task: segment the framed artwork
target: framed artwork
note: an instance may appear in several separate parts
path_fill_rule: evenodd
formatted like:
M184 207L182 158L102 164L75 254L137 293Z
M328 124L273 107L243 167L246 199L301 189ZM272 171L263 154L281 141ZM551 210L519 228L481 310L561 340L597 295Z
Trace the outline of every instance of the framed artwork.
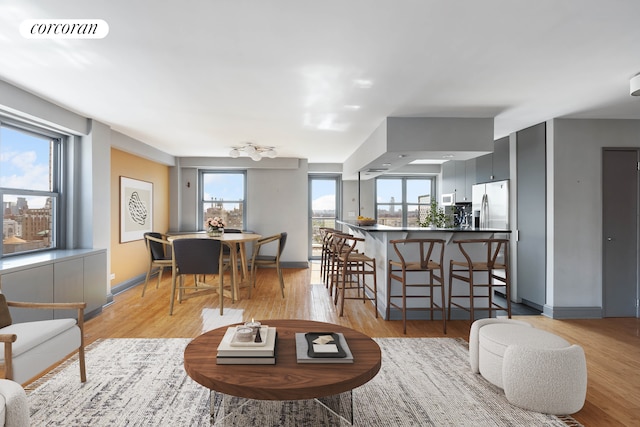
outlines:
M153 219L153 183L120 176L120 243L144 239L144 233L152 231Z

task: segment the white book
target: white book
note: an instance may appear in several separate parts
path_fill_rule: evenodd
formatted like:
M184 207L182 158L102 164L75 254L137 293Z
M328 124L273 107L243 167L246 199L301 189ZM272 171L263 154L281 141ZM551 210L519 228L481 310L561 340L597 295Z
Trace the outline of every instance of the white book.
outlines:
M305 333L295 333L296 345L296 349L297 363L353 363L354 359L350 349L344 336L342 333L338 333L340 345L345 352L347 356L342 358L338 357L310 357L308 354L308 343L305 336Z
M243 345L237 345L233 340L237 327L229 327L226 332L217 349L217 357L274 357L277 332L275 327L262 326L260 332L263 343L242 343Z

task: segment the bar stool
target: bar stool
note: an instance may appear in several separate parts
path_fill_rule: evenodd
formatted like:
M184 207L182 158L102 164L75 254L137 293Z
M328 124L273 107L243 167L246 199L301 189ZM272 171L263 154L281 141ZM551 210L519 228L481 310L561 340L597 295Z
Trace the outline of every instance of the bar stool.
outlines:
M344 303L346 299L351 299L362 300L364 304L367 301L374 301L375 313L376 319L378 315L377 289L376 266L376 260L359 251L356 247L358 243L366 241L362 238L349 235L340 235L336 234L335 237L341 240L336 254L337 266L336 284L334 298L334 305L340 300L340 311L339 315L343 317L344 307ZM373 286L366 284L366 276L372 276L373 280Z
M328 245L328 258L326 270L327 277L326 284L330 296L333 296L339 286L342 279L342 272L340 256L345 254L348 250L349 246L346 243L346 239L353 236L349 234L335 230L330 233Z
M445 292L443 269L443 262L445 241L441 239L402 239L390 241L400 261L388 260L387 295L387 305L386 318L389 319L391 307L402 310L403 331L406 335L406 321L407 311L428 311L430 315L430 320L434 320L434 311L440 312L443 325L443 332L446 333ZM411 307L407 299L425 299L429 305L425 307ZM399 281L402 286L393 293L393 281ZM410 257L414 254L419 254L419 259L415 261L407 261L406 257ZM411 288L423 288L426 292L422 293L410 292ZM436 298L435 288L440 288L440 297ZM441 304L436 303L438 298Z
M509 239L468 239L466 240L454 240L466 261L450 260L449 287L449 297L448 318L451 319L451 307L454 306L469 312L471 323L475 320L475 311L482 310L487 310L490 318L494 311L506 311L509 319L511 316L511 311L509 259L508 255ZM495 288L502 289L506 299L506 307L495 302L494 297ZM469 285L455 293L453 293L453 284L454 278ZM469 307L452 301L460 298L469 300ZM487 299L486 306L476 306L474 301L478 299ZM487 293L475 294L478 288L485 288ZM470 253L476 256L474 261Z
M339 233L339 231L329 227L320 227L320 233L322 245L321 250L320 275L327 288L329 287L329 283L328 279L329 273L329 265L331 261L331 242L332 234Z

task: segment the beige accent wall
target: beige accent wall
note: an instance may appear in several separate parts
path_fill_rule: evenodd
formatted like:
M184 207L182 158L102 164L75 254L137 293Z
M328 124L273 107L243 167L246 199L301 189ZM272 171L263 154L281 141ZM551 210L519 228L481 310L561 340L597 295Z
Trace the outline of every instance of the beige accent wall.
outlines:
M144 240L120 243L120 176L136 179L153 183L153 231L166 232L169 228L169 167L113 148L111 152L111 257L111 274L115 274L115 279L111 280L111 288L147 273L148 261Z

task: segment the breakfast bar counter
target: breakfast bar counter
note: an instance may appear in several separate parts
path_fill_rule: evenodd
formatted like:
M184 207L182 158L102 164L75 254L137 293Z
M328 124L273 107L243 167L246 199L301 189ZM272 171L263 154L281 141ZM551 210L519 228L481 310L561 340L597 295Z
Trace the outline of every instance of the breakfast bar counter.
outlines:
M378 224L372 225L359 225L354 221L337 221L343 231L364 239L364 247L358 248L370 257L375 257L377 274L378 289L377 293L379 312L387 320L394 320L402 318L399 310L391 310L387 318L387 272L389 259L397 261L398 257L390 243L391 240L418 238L441 239L446 242L445 249L443 271L446 288L448 285L449 261L453 259L462 261L463 259L455 240L501 238L508 238L512 230L502 229L472 228L440 228L418 227L392 227ZM417 311L412 314L426 317L429 313ZM420 307L420 301L412 301L415 307ZM411 254L407 254L407 258L412 258ZM394 282L394 286L399 286L398 282Z

